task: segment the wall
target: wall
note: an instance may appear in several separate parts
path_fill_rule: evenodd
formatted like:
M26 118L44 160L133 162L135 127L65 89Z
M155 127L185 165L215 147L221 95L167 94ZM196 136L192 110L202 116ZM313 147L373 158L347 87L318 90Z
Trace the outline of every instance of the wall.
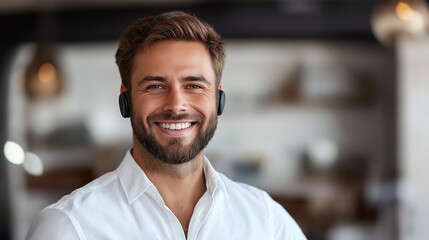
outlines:
M398 126L400 135L398 139L399 153L401 176L397 193L400 201L399 215L400 227L400 239L421 240L426 239L429 235L429 230L426 225L429 220L429 207L427 203L429 198L429 178L427 172L429 165L429 151L427 145L429 138L429 130L428 126L429 118L429 84L428 80L429 72L427 65L429 57L429 36L416 39L407 37L400 39L397 49L398 53L398 63L401 67L398 72L399 78L398 88L399 102L399 122Z

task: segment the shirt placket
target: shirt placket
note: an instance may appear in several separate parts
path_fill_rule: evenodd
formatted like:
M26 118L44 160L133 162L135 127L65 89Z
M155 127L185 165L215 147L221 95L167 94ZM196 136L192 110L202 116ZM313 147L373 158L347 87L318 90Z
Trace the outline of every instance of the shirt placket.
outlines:
M164 208L167 212L167 215L171 226L172 234L173 238L170 239L181 239L186 240L186 237L182 227L179 220L178 219L170 209L165 205L164 204Z
M200 201L197 204L192 215L188 231L188 240L193 240L197 239L197 238L199 231L203 225L207 218L212 207L213 203L213 197L207 192L201 197Z
M158 191L154 187L149 193L155 200L160 207L164 210L170 224L171 228L171 234L168 239L181 240L186 240L186 237L180 222L178 219L165 203Z

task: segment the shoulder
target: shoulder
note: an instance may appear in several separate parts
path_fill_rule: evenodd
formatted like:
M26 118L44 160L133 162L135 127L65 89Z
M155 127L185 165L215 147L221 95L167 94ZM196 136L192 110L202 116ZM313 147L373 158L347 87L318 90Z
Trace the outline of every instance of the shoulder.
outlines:
M105 174L94 180L82 187L75 190L71 193L62 197L61 199L45 208L48 209L56 209L61 211L68 215L72 214L76 212L81 211L88 208L93 208L100 204L100 200L106 201L110 198L116 194L122 194L120 182L119 181L116 173L114 171Z
M71 218L70 218L63 212L57 209L48 207L39 212L37 216L30 227L25 240L31 240L54 239L80 239L79 228L76 227ZM62 226L60 227L51 227L53 226Z
M222 181L225 187L225 189L228 195L228 197L235 198L244 198L253 202L258 201L264 203L267 201L273 201L266 191L245 183L236 181L233 180L221 173L218 173L220 178Z
M109 199L117 193L120 193L120 184L117 175L114 171L105 174L82 187L75 190L71 193L63 197L58 201L48 206L39 212L32 224L28 232L27 239L81 239L82 231L79 222L83 214L90 214L109 203Z
M270 213L272 208L278 208L277 204L270 196L266 191L245 183L235 181L220 173L219 175L225 190L229 207L234 208L230 211L239 212L243 212L250 213L257 218L262 219L268 220L270 217ZM285 209L279 209L283 211Z
M261 220L270 230L269 231L275 239L306 239L301 229L285 208L275 201L272 198L266 191L244 183L234 181L219 172L219 175L223 182L230 202L234 209L230 211L236 211L240 209L248 213L250 218Z

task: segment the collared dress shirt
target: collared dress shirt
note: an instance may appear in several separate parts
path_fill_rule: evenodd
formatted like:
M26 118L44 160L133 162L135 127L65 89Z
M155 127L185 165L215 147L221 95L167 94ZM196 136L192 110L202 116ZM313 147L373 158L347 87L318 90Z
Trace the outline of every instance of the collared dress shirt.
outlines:
M144 239L170 240L199 239L208 240L243 239L247 240L286 239L297 240L306 239L300 228L283 207L273 200L266 192L245 184L234 182L222 174L215 171L207 159L204 159L204 171L207 189L194 208L186 237L179 221L173 213L165 204L157 189L147 177L128 151L123 160L116 170L108 173L100 177L83 187L74 191L41 211L33 222L27 235L26 240L45 240L49 239L62 240L70 239L93 240L103 239L116 240L131 240Z

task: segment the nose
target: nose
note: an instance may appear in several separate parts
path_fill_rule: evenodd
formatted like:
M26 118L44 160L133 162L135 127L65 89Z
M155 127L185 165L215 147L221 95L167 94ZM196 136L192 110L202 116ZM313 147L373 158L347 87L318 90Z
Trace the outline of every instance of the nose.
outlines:
M167 111L176 114L182 113L187 111L188 106L185 95L184 94L179 88L171 88L166 96L165 103L163 106L163 111Z

